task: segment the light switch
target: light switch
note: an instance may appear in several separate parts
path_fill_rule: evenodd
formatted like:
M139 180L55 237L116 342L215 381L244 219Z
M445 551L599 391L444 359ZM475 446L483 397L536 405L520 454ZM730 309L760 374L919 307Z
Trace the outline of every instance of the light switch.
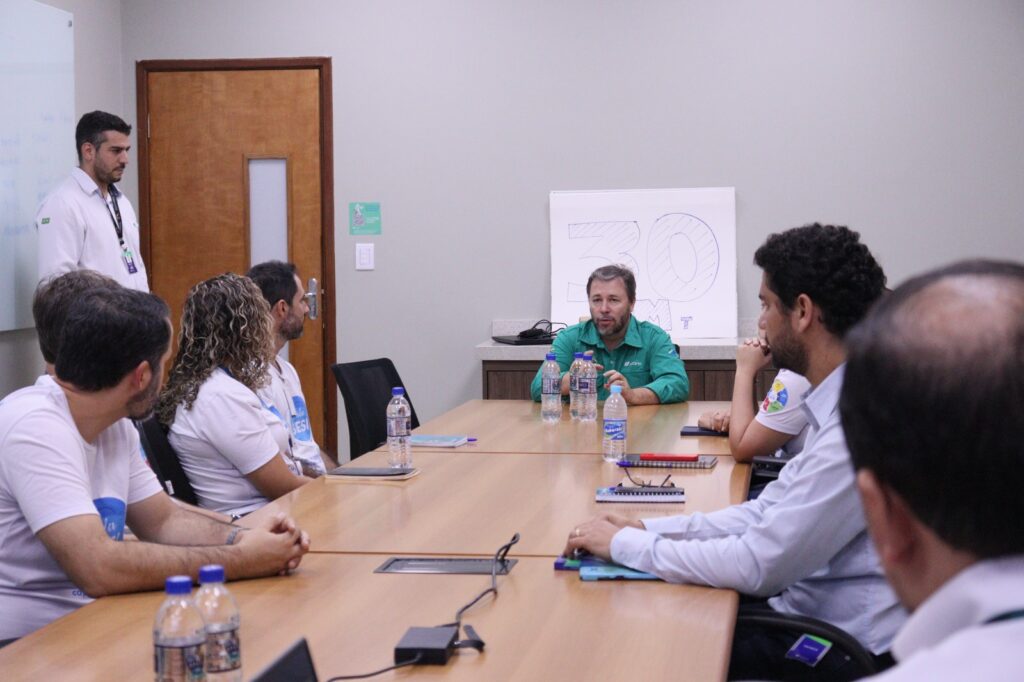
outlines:
M357 243L355 252L356 258L356 270L373 270L375 266L374 243Z

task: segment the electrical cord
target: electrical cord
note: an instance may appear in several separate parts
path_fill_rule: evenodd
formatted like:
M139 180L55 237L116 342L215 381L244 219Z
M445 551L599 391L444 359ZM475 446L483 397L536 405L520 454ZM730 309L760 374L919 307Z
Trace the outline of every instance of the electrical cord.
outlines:
M373 672L361 674L331 677L325 682L335 682L341 680L363 679L379 675L389 671L408 666L414 665L420 661L422 656L418 654L413 658L404 662L386 667Z

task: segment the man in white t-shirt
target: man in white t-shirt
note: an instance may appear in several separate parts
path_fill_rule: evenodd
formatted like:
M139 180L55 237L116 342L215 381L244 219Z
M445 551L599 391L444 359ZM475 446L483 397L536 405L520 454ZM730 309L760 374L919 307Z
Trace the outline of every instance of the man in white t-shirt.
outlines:
M70 307L59 342L54 378L9 394L0 404L0 640L21 637L97 597L117 593L158 589L168 574L187 572L195 576L203 563L222 563L231 579L273 575L295 568L308 548L308 537L283 515L277 515L252 528L231 525L192 512L171 502L140 455L139 438L129 419L147 417L156 401L170 349L171 328L166 304L155 295L119 288L99 288L84 294ZM126 524L140 541L121 542Z
M38 272L40 280L68 271L83 268L91 269L112 278L123 286L149 292L146 268L141 258L138 222L131 204L115 185L121 179L128 160L131 126L117 116L101 111L94 111L83 115L76 128L76 142L79 164L64 181L45 198L37 211L36 224L38 235Z
M306 403L298 375L293 365L279 354L269 366L269 383L259 391L259 398L275 412L289 430L293 456L301 465L305 475L314 477L324 474L327 467L333 468L336 464L320 448L313 437ZM252 267L247 274L260 288L270 307L274 323L275 353L280 354L286 343L302 337L304 323L309 310L305 290L293 264L279 261L268 261Z
M875 679L888 681L953 680L1017 681L1024 679L1024 539L1019 523L1024 516L1024 298L1024 264L992 261L963 261L911 279L889 294L848 337L848 365L840 402L841 415L871 535L889 582L912 615L894 638L892 650L898 666Z

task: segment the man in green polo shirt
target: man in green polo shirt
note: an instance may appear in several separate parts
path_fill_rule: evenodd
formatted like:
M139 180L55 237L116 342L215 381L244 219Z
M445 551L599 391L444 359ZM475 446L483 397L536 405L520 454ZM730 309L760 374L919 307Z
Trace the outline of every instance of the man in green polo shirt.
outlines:
M637 321L632 314L636 297L636 282L632 271L620 265L611 265L596 269L588 279L587 288L591 319L563 330L555 338L553 349L562 371L561 393L566 396L569 391L568 369L576 352L591 352L598 369L598 398L604 400L609 394L609 388L614 385L622 385L622 395L629 405L637 405L682 402L689 397L689 381L683 365L668 334L654 323ZM541 369L531 384L531 396L536 402L541 400Z

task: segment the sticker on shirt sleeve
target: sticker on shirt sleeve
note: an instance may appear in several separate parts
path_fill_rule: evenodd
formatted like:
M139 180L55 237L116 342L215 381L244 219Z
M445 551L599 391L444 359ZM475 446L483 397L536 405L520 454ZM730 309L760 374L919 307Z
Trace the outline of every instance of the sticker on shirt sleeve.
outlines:
M306 404L301 396L297 395L293 395L292 400L294 411L291 421L292 432L296 440L303 441L312 441L312 437Z
M788 402L788 390L782 382L776 379L764 400L762 404L762 412L772 413L780 411L785 407Z
M126 515L126 505L124 501L113 497L102 497L94 500L94 504L100 516L104 526L104 529L110 538L118 541L123 540Z

